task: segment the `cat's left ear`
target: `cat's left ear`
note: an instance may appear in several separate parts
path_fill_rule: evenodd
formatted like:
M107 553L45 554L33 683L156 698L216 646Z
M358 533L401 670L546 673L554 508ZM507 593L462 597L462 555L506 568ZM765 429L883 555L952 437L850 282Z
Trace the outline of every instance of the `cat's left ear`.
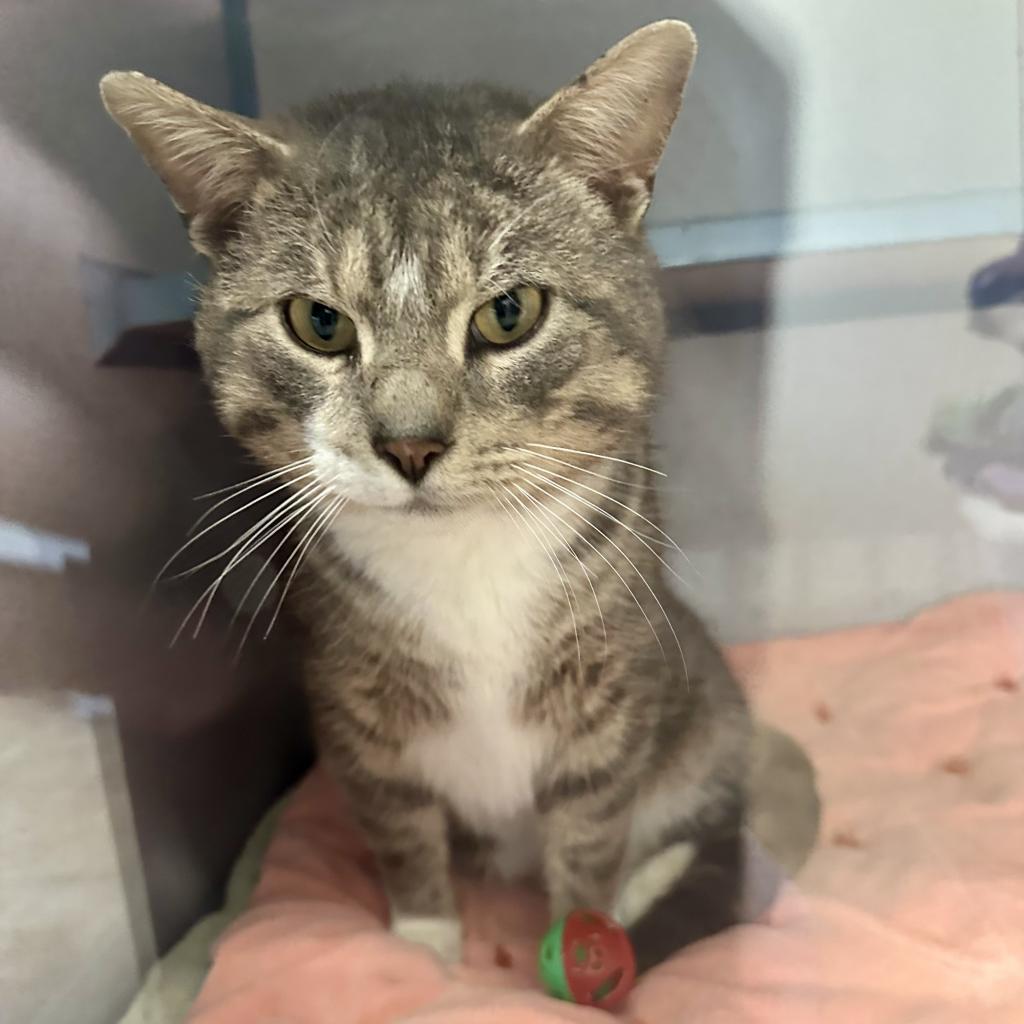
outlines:
M625 227L636 230L649 204L655 172L681 103L683 91L698 49L694 31L683 21L666 20L647 25L624 39L588 68L577 80L559 91L530 116L520 129L575 171L610 203Z
M214 256L240 210L266 178L289 156L289 146L257 121L206 105L138 72L112 72L104 76L99 85L103 101L112 118L126 131L145 159L164 182L176 206L188 222L191 239L197 250Z

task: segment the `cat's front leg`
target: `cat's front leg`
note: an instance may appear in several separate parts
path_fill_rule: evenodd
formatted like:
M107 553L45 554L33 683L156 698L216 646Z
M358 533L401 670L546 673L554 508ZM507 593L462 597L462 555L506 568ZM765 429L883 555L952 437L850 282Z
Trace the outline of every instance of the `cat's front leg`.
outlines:
M558 920L574 909L583 908L611 912L619 886L626 853L634 794L630 782L607 779L598 772L591 776L566 771L556 775L538 795L537 808L542 820L544 878L548 893L552 920Z
M429 947L447 962L456 962L461 958L462 932L451 878L447 818L444 808L429 791L412 782L395 779L354 780L350 777L345 783L359 824L376 861L382 884L389 901L391 930L396 935Z

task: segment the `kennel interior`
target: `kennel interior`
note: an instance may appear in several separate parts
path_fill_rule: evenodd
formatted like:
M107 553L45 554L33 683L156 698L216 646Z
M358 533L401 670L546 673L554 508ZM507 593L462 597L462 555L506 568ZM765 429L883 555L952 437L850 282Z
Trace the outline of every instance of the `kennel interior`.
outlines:
M1020 13L1014 0L833 0L428 0L251 0L115 1L17 0L0 11L0 129L3 133L0 408L5 444L0 486L0 577L4 663L0 693L0 1012L9 1024L109 1024L123 1014L152 964L221 901L229 869L263 810L307 769L311 756L288 623L233 658L228 629L236 612L245 623L244 582L215 599L199 634L168 644L197 593L195 578L149 590L153 577L206 505L193 500L255 472L215 422L188 343L192 280L203 272L162 189L102 110L95 83L110 68L137 68L209 103L255 115L332 90L361 88L397 77L448 81L487 78L545 95L632 28L661 17L685 17L702 46L683 112L668 147L648 220L672 334L657 426L667 528L688 554L676 564L690 599L726 643L764 641L903 619L958 594L1021 589L1024 545L1024 416L1014 418L1024 336L1024 263L1014 260L1022 230ZM1024 970L1020 941L1005 943L1009 975ZM956 757L984 754L984 729Z

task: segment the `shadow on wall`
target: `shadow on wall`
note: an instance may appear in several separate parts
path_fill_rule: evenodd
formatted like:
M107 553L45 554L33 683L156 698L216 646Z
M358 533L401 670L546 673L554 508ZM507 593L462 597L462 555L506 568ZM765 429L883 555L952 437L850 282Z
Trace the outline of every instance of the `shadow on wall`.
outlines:
M239 468L237 449L223 437L197 375L175 370L100 368L92 357L79 275L81 256L146 270L184 270L193 260L179 220L161 185L103 110L96 85L102 73L116 67L141 68L215 104L229 103L220 2L213 0L119 2L115 0L20 0L0 12L0 234L0 434L8 440L0 480L0 524L12 536L56 535L91 553L89 564L50 569L0 557L0 650L4 650L3 690L30 696L64 714L68 701L52 700L67 690L113 698L150 903L133 909L163 948L221 898L225 872L254 820L301 766L303 731L299 696L290 686L283 637L257 648L237 669L222 639L231 609L216 605L200 640L168 652L167 644L196 591L162 590L146 611L141 607L154 574L201 509L191 498L253 468ZM57 962L38 965L40 991L72 983ZM37 879L29 862L18 874L59 899L52 879ZM77 813L103 821L109 808L79 804ZM0 925L33 930L34 921L1 919ZM60 778L64 794L75 793L79 779ZM104 977L103 950L97 950L94 977ZM40 833L33 841L50 848L59 838ZM68 850L68 880L75 881L74 851ZM39 799L41 794L13 793L15 800ZM48 751L25 746L42 763ZM125 831L116 838L128 847L135 839ZM69 905L64 927L77 926Z
M193 259L177 215L156 176L146 170L102 107L98 92L99 77L113 68L137 68L188 90L212 104L227 105L230 93L224 58L224 41L219 0L183 0L172 5L146 0L127 7L112 0L91 0L87 6L71 0L18 1L0 17L2 28L0 79L0 119L18 143L53 167L66 182L76 182L83 199L106 215L121 246L128 249L123 262L148 269L181 269ZM60 247L80 241L83 254L98 255L86 239L62 238L55 223L46 243ZM80 212L63 210L73 233Z

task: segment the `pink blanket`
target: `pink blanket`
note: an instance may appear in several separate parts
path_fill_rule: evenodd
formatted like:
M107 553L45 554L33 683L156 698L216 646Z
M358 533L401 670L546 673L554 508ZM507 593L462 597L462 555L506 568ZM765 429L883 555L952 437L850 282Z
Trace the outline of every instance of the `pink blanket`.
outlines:
M930 609L910 622L740 647L731 656L761 716L791 733L804 745L817 766L824 807L822 840L797 883L785 887L768 917L688 948L641 979L619 1017L634 1024L977 1024L1023 1024L1024 1013L1024 596L977 595ZM192 1024L429 1024L544 1024L598 1022L607 1014L549 1000L536 989L534 962L545 914L538 894L494 886L461 887L468 941L464 964L448 969L423 950L388 936L384 905L369 859L349 827L341 798L321 773L313 773L294 796L268 854L252 906L224 938L191 1017Z

